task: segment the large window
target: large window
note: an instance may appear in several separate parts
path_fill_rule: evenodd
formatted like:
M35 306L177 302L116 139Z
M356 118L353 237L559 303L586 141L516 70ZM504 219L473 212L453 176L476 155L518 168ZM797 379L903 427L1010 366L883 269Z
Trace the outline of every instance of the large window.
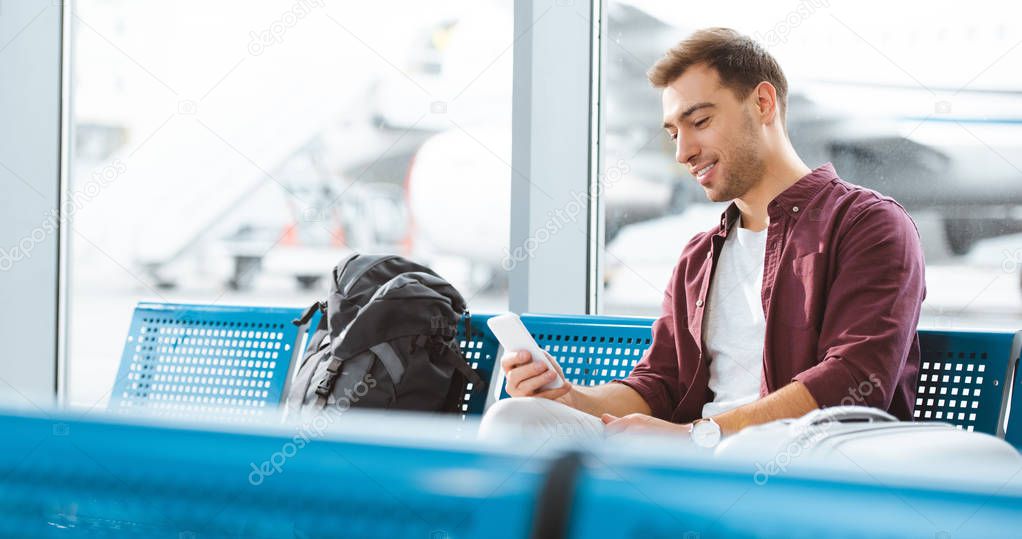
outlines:
M113 380L133 305L141 300L301 306L324 295L329 268L351 252L398 252L431 266L462 290L474 312L506 309L510 242L512 50L524 43L535 44L529 87L562 114L580 99L563 78L535 58L588 48L589 2L539 3L516 37L513 1L375 2L296 0L268 2L158 2L154 0L79 0L71 5L73 137L69 281L68 385L71 404L101 406ZM920 8L880 2L682 3L653 0L609 0L603 13L601 114L600 147L606 239L602 252L601 313L657 315L670 270L688 239L715 224L723 204L712 204L675 158L671 143L661 129L660 94L647 83L645 72L665 50L701 26L730 26L756 38L777 57L789 78L788 128L796 148L810 167L832 161L843 178L893 196L908 208L923 234L928 286L923 325L1014 327L1022 320L1022 93L1017 73L1022 60L1018 13L994 1L967 9L948 2ZM522 197L515 215L531 229L542 227L546 209L578 204L575 169L557 167L583 158L562 152L564 160L529 159L536 194ZM567 295L581 270L558 273L543 268L575 263L575 253L538 249L534 257L547 259L522 280L542 296ZM544 150L587 137L588 118L575 112L556 117L532 114L529 134ZM580 52L578 62L558 66L590 65Z
M658 315L663 291L681 249L695 233L712 228L725 204L709 204L701 188L674 158L674 147L661 128L659 92L650 88L644 72L668 49L697 28L726 25L757 39L778 59L789 80L788 129L795 148L811 168L831 160L842 178L894 197L908 209L920 229L927 263L927 291L922 324L943 327L972 326L1017 326L1022 319L1022 84L1017 72L1022 62L1019 10L1004 3L903 5L899 3L802 1L778 3L682 3L651 0L609 1L604 96L606 106L603 169L623 171L622 178L607 189L604 309L607 313Z
M510 184L510 122L513 14L512 2L325 2L318 0L259 2L232 1L80 0L73 4L73 151L71 192L75 203L70 239L69 394L71 404L100 408L112 386L133 307L142 300L200 303L304 306L325 295L330 268L349 253L399 253L430 266L461 290L473 310L490 311L507 308L506 277L499 264L508 236Z

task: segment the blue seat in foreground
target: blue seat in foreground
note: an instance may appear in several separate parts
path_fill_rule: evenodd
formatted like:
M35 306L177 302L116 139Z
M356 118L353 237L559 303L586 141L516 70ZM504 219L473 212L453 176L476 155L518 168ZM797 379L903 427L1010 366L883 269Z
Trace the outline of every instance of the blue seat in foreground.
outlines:
M304 432L282 427L275 430L220 432L202 429L135 424L108 418L84 420L72 413L10 415L0 412L0 432L5 433L0 455L0 537L269 538L353 537L478 538L518 538L527 536L536 498L548 465L543 454L486 453L450 446L360 437L360 441L325 439L314 428Z
M584 455L559 448L509 448L459 440L425 442L380 435L315 436L308 443L298 444L299 435L285 427L226 432L169 424L147 426L113 418L83 419L61 411L48 415L34 412L23 414L0 413L0 430L6 437L0 452L0 537L208 537L271 538L288 537L449 538L670 537L851 538L1016 537L1022 526L1022 487L1018 482L984 486L916 484L882 478L792 470L758 481L749 465L641 448L595 447ZM383 433L403 430L395 423L412 419L389 415L375 419Z
M712 459L681 464L606 451L595 454L579 472L570 519L570 537L636 537L694 539L705 538L873 538L925 539L961 537L990 539L1018 537L1022 524L1022 498L1018 478L1005 477L1003 483L984 487L952 486L859 474L853 479L824 473L814 474L783 470L769 477L756 475L757 467L742 463L729 465Z

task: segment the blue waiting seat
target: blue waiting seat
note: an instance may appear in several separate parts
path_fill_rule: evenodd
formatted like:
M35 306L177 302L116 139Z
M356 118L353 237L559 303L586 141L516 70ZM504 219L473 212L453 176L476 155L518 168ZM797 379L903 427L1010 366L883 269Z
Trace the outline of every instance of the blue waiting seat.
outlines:
M501 448L458 440L424 442L363 434L356 437L324 436L302 444L293 430L264 428L229 432L100 418L78 419L70 412L9 414L0 412L0 430L6 438L0 453L0 537L223 537L276 538L280 537L467 538L507 539L527 537L809 537L850 538L1016 537L1022 526L1022 493L1018 481L993 486L920 484L792 469L758 485L747 463L738 463L608 447L596 447L584 454L557 449Z
M1013 376L1009 388L1004 390L1010 394L1007 410L1009 415L1005 423L1005 440L1022 450L1022 371L1019 367L1022 362L1022 339L1017 335L1013 345ZM1011 410L1016 411L1012 415Z
M952 331L920 329L921 358L915 413L916 420L946 422L966 430L1006 437L1005 423L1010 410L1009 394L1022 346L1022 332L998 331ZM558 361L570 382L582 385L595 385L626 376L650 345L653 317L634 317L524 314L521 319L538 343ZM1015 429L1008 428L1008 440L1022 449L1022 417L1014 417ZM488 354L499 358L498 344L492 344L493 348ZM1016 395L1017 409L1022 410L1022 395ZM502 390L498 397L507 397Z
M629 454L600 448L591 455L580 455L570 514L565 516L568 537L669 537L681 539L719 538L772 538L857 539L867 537L926 539L961 537L990 539L1018 537L1022 526L1022 488L1018 479L1005 476L1003 483L987 486L941 483L858 474L855 478L823 472L788 471L770 477L765 483L754 482L755 465L725 462L714 459L670 459L638 458ZM544 508L546 500L541 499L538 506Z
M107 409L116 413L144 413L152 415L188 417L200 414L222 419L243 421L260 416L276 407L284 397L291 365L299 355L305 331L291 323L304 312L301 308L254 307L240 306L140 303L135 309Z
M1005 437L1005 421L1010 411L1011 403L1009 399L1022 344L1022 332L1000 331L954 331L919 329L921 355L914 415L916 420L947 422L970 431L977 431Z
M131 419L93 416L85 420L71 412L16 414L0 413L0 428L5 440L0 452L0 537L272 538L350 537L483 538L525 538L548 462L545 453L480 452L461 442L425 442L365 435L339 442L314 429L297 431L293 428L217 431L204 428L182 428L179 423L134 424Z
M233 417L256 416L282 402L291 365L298 359L306 331L290 323L303 309L142 303L136 308L110 404L115 412L142 408L167 414L217 414ZM1010 396L1022 345L1022 332L920 330L921 358L915 416L917 420L944 421L965 429L999 435L1022 448L1022 413L1010 417ZM656 318L591 315L523 314L522 321L540 344L559 362L571 383L592 386L627 375L651 343L651 327ZM472 336L465 336L465 323L459 324L459 344L470 364L492 383L488 392L469 387L461 410L467 415L480 415L493 400L506 397L499 370L499 344L485 323L493 314L472 314ZM1022 395L1015 394L1016 410L1022 410Z
M524 314L521 319L538 343L560 362L568 380L575 384L593 386L627 375L651 342L652 319L636 317L590 316ZM466 404L463 409L467 414L481 414L487 405L495 400L509 396L503 388L499 367L499 343L485 322L495 314L476 314L471 317L473 339L465 339L463 323L459 324L459 343L468 360L491 385L486 395L480 392L466 394Z

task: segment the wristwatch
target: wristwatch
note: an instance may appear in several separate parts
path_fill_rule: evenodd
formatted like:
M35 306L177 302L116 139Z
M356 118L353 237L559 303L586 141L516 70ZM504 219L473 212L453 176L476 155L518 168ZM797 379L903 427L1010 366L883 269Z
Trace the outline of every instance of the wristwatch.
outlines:
M718 445L722 436L720 425L711 418L700 418L693 422L691 426L690 435L693 442L700 447L708 448L712 448Z

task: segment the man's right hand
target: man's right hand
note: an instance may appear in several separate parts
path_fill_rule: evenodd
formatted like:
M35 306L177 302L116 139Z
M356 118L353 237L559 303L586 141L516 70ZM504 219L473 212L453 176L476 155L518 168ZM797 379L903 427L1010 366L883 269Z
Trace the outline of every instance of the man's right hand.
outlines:
M556 370L551 370L544 362L533 363L531 355L527 350L517 350L505 354L501 359L500 363L505 375L507 393L513 397L531 396L555 400L568 395L572 388L572 384L565 379L561 368L557 361L547 352L543 351ZM562 379L563 385L556 389L543 391L539 389L558 377Z

